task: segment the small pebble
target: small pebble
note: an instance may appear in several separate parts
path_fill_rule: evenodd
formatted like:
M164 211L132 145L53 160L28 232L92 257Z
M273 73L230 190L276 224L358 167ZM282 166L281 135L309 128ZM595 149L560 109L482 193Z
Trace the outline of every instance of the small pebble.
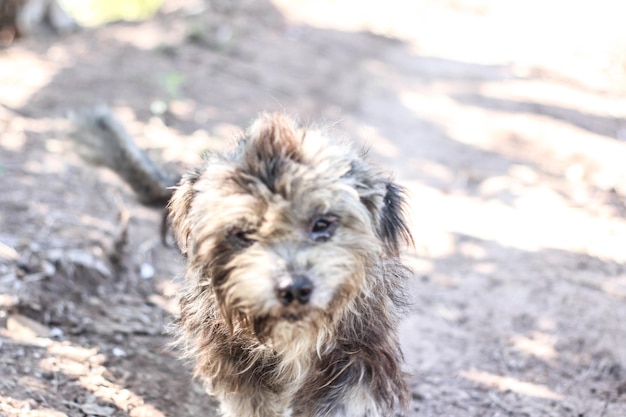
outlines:
M116 357L124 357L127 355L126 353L123 349L116 347L112 349L112 354Z
M142 263L140 269L140 275L142 279L150 279L154 277L155 273L155 269L152 265L147 263Z

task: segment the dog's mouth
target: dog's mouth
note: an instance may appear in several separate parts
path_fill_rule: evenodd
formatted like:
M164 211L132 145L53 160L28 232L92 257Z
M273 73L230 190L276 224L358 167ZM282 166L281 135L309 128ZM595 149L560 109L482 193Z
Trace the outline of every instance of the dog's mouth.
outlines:
M268 315L255 318L253 322L253 328L255 336L262 342L267 341L272 336L275 329L280 323L287 323L299 326L301 322L305 325L306 318L309 314L309 311L296 310L283 311L273 315Z
M281 318L289 322L296 322L302 320L303 316L305 315L301 312L288 312L281 315Z

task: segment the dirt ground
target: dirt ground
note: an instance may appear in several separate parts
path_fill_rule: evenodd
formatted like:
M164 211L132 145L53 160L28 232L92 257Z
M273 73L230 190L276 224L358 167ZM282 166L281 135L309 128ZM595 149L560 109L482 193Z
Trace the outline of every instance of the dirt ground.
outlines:
M221 148L260 111L284 110L304 120L332 126L333 131L368 146L372 160L390 169L410 193L415 246L405 253L416 274L411 286L414 308L402 325L401 333L413 394L408 416L534 416L626 417L626 76L625 38L615 37L621 14L612 9L575 7L566 2L466 0L402 2L249 0L167 1L155 18L139 23L115 23L65 36L23 39L0 51L0 382L0 415L10 417L60 416L153 417L215 416L214 405L167 346L170 340L164 330L176 310L176 277L183 265L176 248L161 245L159 234L162 211L138 205L129 187L108 170L84 163L68 136L67 112L96 104L108 104L136 140L155 160L175 173L197 163L203 150Z

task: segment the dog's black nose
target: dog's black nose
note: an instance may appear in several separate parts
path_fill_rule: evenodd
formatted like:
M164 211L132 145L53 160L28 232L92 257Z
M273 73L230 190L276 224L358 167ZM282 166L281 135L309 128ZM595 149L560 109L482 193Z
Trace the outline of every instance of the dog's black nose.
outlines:
M296 277L282 281L277 288L277 295L280 302L286 306L296 301L303 305L309 303L313 289L313 284L309 278L305 276L294 276Z

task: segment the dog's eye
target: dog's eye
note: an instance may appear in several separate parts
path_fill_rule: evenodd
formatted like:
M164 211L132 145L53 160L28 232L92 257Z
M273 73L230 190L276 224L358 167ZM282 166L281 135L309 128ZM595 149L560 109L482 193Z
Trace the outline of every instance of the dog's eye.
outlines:
M314 224L312 230L313 233L322 233L326 231L330 226L331 222L326 219L318 219Z
M311 227L310 235L311 239L317 242L324 242L330 239L334 233L337 227L337 217L329 215L316 219L313 223Z
M229 235L229 239L233 244L239 248L246 248L250 246L256 242L251 236L254 231L250 231L235 229L230 231Z

